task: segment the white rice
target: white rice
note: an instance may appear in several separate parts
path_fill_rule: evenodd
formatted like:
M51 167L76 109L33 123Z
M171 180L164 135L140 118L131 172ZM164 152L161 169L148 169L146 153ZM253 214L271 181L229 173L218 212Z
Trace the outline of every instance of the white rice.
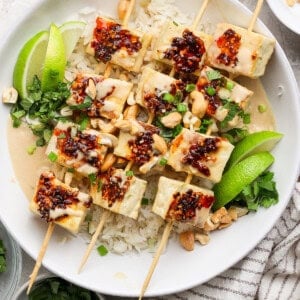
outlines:
M163 219L151 212L151 204L142 206L138 219L136 221L121 215L111 214L105 225L102 233L99 239L99 244L105 245L109 251L120 254L134 250L139 252L145 250L153 252L162 233L165 223ZM184 15L176 8L174 0L140 0L136 10L132 16L133 22L129 27L145 32L150 32L153 36L158 35L164 22L169 19L182 24L189 24L193 17L188 15ZM92 57L85 54L85 47L91 39L96 17L99 16L108 16L100 11L95 11L92 7L87 7L79 12L78 19L85 21L87 25L82 38L74 51L71 55L68 62L68 67L65 74L65 78L69 81L73 80L78 72L98 74L102 74L105 69L105 64L99 63ZM81 234L88 243L91 237L85 233L93 234L103 213L103 209L94 205L91 209L90 214L91 220L83 224ZM153 184L153 177L143 177L152 184L149 185L145 196L153 200L156 192L156 184ZM119 78L122 71L133 83L137 83L138 78L127 72L118 68L114 68L111 76ZM186 229L186 225L175 226L175 231L181 231ZM150 62L150 55L146 55L145 60ZM152 189L148 188L152 185Z

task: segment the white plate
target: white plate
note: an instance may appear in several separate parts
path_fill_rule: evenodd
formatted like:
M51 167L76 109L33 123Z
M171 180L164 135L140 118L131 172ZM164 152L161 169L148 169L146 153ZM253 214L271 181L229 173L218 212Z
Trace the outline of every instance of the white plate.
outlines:
M296 3L293 7L289 7L286 2L286 0L267 0L267 2L269 6L277 18L286 26L293 31L298 34L300 34L300 3Z
M297 177L300 155L300 117L297 85L292 71L287 59L280 46L277 43L275 53L272 58L262 81L272 105L279 129L285 136L273 153L277 159L272 168L275 173L280 199L278 204L266 210L260 209L258 213L246 216L227 229L214 233L211 242L205 247L198 247L192 252L183 251L174 240L170 242L157 267L146 294L154 296L181 291L202 283L217 275L241 259L267 234L279 217L287 204ZM62 229L57 228L51 241L44 259L44 266L53 272L75 283L103 293L124 296L137 296L152 260L150 253L132 254L121 256L110 254L101 258L94 250L82 274L77 274L78 265L86 246L80 237L74 237L65 243L60 242L65 233ZM47 225L28 211L28 203L22 191L14 180L14 173L9 157L6 132L8 108L1 104L0 113L0 135L2 139L2 146L0 150L0 188L2 195L0 203L0 217L28 254L36 259ZM62 23L84 6L84 2L79 0L49 0L43 2L41 6L21 7L23 21L19 20L20 12L16 6L11 27L0 53L1 68L0 79L0 91L5 86L10 86L13 68L19 50L26 40L36 32L48 27L50 22ZM220 19L230 15L230 22L247 27L250 17L250 12L237 1L214 0L209 12L214 12L214 18ZM90 0L89 5L110 13L114 13L117 1L113 0L102 1ZM195 0L180 1L176 1L184 12L193 12L200 3ZM255 29L270 36L271 34L260 21ZM278 97L279 85L284 89L283 95Z

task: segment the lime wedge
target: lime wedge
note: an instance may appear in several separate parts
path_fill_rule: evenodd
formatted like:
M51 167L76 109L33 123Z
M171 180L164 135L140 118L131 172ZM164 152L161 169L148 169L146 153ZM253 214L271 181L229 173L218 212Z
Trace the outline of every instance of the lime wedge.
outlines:
M262 131L260 132L256 132L251 134L247 136L238 143L237 144L232 152L229 160L226 165L226 170L228 170L237 163L243 159L253 154L260 152L267 151L271 151L283 136L283 134L277 132L271 131Z
M59 27L64 43L65 49L66 59L68 59L73 51L86 26L86 23L79 21L68 21L70 22L66 22Z
M45 91L53 89L57 86L58 82L62 82L64 78L64 74L66 63L66 59L64 42L61 34L59 29L55 24L51 24L49 34L49 39L45 58L41 81L42 85L42 90Z
M274 157L268 152L261 152L252 155L244 159L236 164L223 174L221 181L214 186L213 189L215 196L215 202L213 206L214 210L218 209L225 205L235 198L242 190L244 187L252 182L274 162Z
M28 96L27 90L27 86L32 84L33 79L34 75L41 77L42 72L42 68L44 63L49 36L49 34L46 30L38 33L25 43L18 56L17 61L14 68L13 77L13 86L18 90L19 96L23 99Z

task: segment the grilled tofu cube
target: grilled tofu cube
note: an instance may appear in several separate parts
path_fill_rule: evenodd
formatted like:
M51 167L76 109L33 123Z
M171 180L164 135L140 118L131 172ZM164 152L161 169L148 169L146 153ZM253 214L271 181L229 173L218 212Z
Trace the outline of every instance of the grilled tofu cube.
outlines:
M51 160L59 164L68 168L72 168L77 172L84 176L88 176L90 174L98 172L100 168L108 148L116 145L118 139L114 136L106 133L101 133L92 129L88 129L80 131L78 125L68 122L64 123L60 121L55 128L46 150L46 153Z
M184 128L180 134L172 141L170 148L168 162L166 162L178 172L185 172L197 176L211 180L213 182L219 182L222 176L223 171L227 161L229 158L234 146L224 139L224 138L205 135L195 132L189 130Z
M141 201L146 188L147 182L136 177L132 175L121 169L110 168L108 171L100 174L99 180L96 184L91 187L91 194L93 198L93 203L111 211L134 219L137 219L139 211L141 205Z
M273 52L275 45L275 40L253 32L250 32L243 28L225 23L219 23L217 26L214 36L214 41L208 49L207 52L207 57L209 64L214 67L228 71L230 73L237 75L242 75L253 78L256 78L263 75L265 71L265 68Z
M191 94L192 101L198 101L199 103L205 101L202 105L206 109L197 109L201 104L195 105L195 109L191 111L197 116L201 118L205 115L212 117L219 121L223 121L227 117L229 110L226 106L227 102L235 103L237 107L236 111L243 111L247 108L250 98L253 94L253 92L224 76L220 72L209 67L205 66L201 71L197 85L197 90L193 91Z
M161 115L176 108L177 104L183 101L186 95L187 95L187 91L185 90L186 84L181 81L169 76L162 73L156 71L148 67L146 67L143 71L139 84L137 89L136 98L137 103L146 108L152 113L156 115ZM167 100L167 97L172 98Z
M30 210L48 222L53 222L58 225L75 234L78 233L80 226L85 219L86 213L92 202L91 198L88 194L81 192L76 188L73 188L65 184L56 178L53 172L48 171L42 173L37 184L34 195L30 203Z
M212 36L206 34L202 32L193 31L186 27L177 24L173 22L167 22L164 27L161 34L155 42L153 53L153 59L160 61L173 66L177 72L189 73L193 73L201 68L206 59L206 49L209 47L213 40Z
M166 153L167 147L163 139L164 138L159 137L159 129L152 125L144 123L140 121L132 120L125 120L118 122L116 122L115 126L121 128L119 136L118 143L114 150L114 154L118 156L134 162L140 167L140 172L147 173L151 168L158 161L159 155Z
M96 18L96 26L94 30L92 39L87 48L87 53L93 55L97 60L105 63L110 62L119 66L120 66L129 71L135 72L139 72L148 47L151 41L151 36L148 34L141 34L140 32L126 29L121 25L112 20L100 17Z
M71 96L67 99L67 103L72 109L85 110L90 117L103 117L109 119L114 119L119 117L123 110L126 101L132 89L133 84L121 80L110 78L105 78L104 76L91 74L78 74L76 78L71 85Z
M161 176L158 183L158 189L152 209L154 213L169 221L173 221L193 223L195 225L202 228L209 216L210 208L214 200L214 193L210 190L205 189L200 187L182 182L177 180L171 179Z

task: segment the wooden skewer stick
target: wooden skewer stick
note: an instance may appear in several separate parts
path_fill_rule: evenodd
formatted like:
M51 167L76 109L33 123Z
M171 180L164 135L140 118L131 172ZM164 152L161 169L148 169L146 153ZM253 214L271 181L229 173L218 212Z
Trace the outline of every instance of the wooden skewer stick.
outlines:
M259 14L261 10L264 0L258 0L257 3L256 7L253 13L250 23L248 27L248 32L252 32L256 22Z
M27 291L27 295L28 295L33 285L38 274L38 272L40 268L45 254L50 240L55 227L55 223L54 222L50 222L45 236L41 247L36 261L35 265L31 274L29 277L30 277L30 279Z
M167 244L170 234L173 228L174 222L175 221L168 221L165 228L160 242L157 250L153 259L146 278L144 281L139 298L139 300L141 300L143 297L146 291L149 284L154 271L156 267L160 257ZM189 184L194 176L192 174L188 174L186 178L185 183Z

